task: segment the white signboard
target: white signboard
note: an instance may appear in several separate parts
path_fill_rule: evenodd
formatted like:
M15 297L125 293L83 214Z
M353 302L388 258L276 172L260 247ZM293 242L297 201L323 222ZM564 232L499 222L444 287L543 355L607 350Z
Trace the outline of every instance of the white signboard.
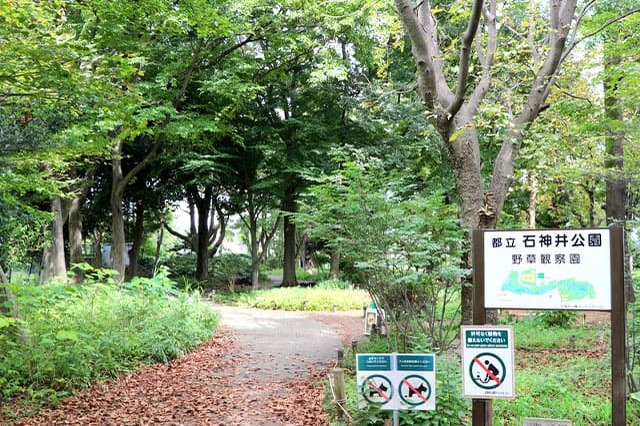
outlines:
M611 274L610 235L608 229L577 229L567 230L484 231L484 262L485 308L598 310L611 310Z
M510 399L515 398L514 355L513 328L509 326L502 327L490 326L463 326L461 330L463 383L463 395L470 398L487 399Z
M435 354L393 354L357 354L356 366L357 370L357 382L360 408L364 408L367 404L374 404L385 410L435 410Z

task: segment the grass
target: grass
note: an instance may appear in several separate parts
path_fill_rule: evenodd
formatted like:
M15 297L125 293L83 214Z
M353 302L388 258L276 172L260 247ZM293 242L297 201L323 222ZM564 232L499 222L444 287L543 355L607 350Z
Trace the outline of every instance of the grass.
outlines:
M212 296L216 302L241 306L246 306L264 309L278 309L292 311L342 311L360 309L365 305L369 304L370 300L367 293L357 289L332 288L328 285L316 287L294 287L267 289L253 291L231 292L217 292Z
M123 372L131 371L147 364L166 361L182 356L211 337L217 327L219 316L211 307L199 301L198 297L177 291L164 275L151 279L140 279L123 285L93 282L85 285L49 284L45 286L22 284L11 284L21 315L21 319L0 322L0 403L4 405L19 397L24 408L55 405L59 399L88 386L93 382L114 377Z
M600 325L577 321L571 327L545 327L538 318L530 317L517 319L505 319L501 322L513 325L516 349L515 359L516 397L512 400L493 400L493 417L495 426L520 426L524 417L571 420L574 425L603 425L611 423L611 362L608 345L609 339L609 326L605 325L604 334ZM401 424L458 425L471 425L470 400L463 398L461 385L462 367L456 350L437 355L436 412L429 414L414 412L401 412ZM351 383L348 387L349 397L349 413L364 424L382 424L390 413L370 407L363 409L358 408L355 381L355 356L348 350L345 359ZM359 353L387 353L392 351L382 338L361 340L358 349ZM633 425L640 424L640 403L631 399L627 405L627 424ZM428 352L418 347L414 352ZM328 403L328 411L336 410ZM345 424L337 420L332 425Z

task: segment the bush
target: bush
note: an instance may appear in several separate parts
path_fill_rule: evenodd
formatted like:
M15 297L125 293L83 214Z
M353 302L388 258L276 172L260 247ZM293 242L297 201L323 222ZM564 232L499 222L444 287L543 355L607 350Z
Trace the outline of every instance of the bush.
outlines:
M191 252L186 254L175 254L170 257L163 263L171 273L171 277L175 279L185 278L189 279L193 279L195 271L196 259L195 255Z
M252 261L250 256L245 254L226 253L214 257L211 261L209 266L210 281L213 287L224 287L241 280L250 283L252 270L251 265Z
M545 327L569 328L576 323L577 315L576 311L560 310L553 310L549 311L535 312L534 317L538 323Z
M93 381L117 376L121 372L132 370L142 365L160 361L164 362L183 355L211 337L217 327L218 315L208 306L199 302L197 297L177 291L164 272L152 279L138 279L122 286L95 282L87 285L51 284L45 286L11 285L22 316L21 321L1 317L0 328L0 403L21 395L27 395L37 403L54 403L61 397L87 386Z
M322 280L317 283L315 287L317 289L336 290L334 289L343 290L350 290L354 288L353 284L349 281L335 280Z

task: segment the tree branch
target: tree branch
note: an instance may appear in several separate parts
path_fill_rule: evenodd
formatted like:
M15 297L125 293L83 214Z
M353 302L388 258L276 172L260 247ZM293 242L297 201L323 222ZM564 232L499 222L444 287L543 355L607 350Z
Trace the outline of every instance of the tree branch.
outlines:
M640 7L632 9L623 14L608 20L595 30L579 38L573 38L569 46L561 59L562 63L564 61L578 44L600 33L612 25L624 20L630 16L640 12ZM595 3L595 0L591 0L583 9L577 20L576 29L586 14L587 10Z
M480 17L482 16L483 0L475 0L469 20L467 28L462 36L462 43L460 53L460 60L456 92L453 101L447 109L447 113L451 117L457 113L463 104L466 91L469 74L471 47L479 25Z
M412 43L412 52L415 60L418 73L418 87L419 95L426 107L431 110L438 108L446 109L452 103L454 95L447 83L441 61L441 55L438 44L436 22L432 15L429 1L425 0L418 8L418 14L415 14L411 0L395 0L396 10Z

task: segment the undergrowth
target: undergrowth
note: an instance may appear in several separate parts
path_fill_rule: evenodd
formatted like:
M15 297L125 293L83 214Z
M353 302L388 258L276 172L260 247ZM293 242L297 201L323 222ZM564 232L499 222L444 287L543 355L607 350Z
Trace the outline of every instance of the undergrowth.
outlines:
M183 355L211 337L218 325L218 314L199 300L198 295L189 295L176 289L163 271L153 279L136 279L129 283L118 285L103 274L87 274L94 277L82 285L55 283L42 286L27 284L10 284L20 314L18 319L6 317L0 323L0 403L5 404L17 398L26 406L55 405L59 399L98 380L115 377L119 374L155 362L165 362Z
M371 302L369 296L365 291L356 289L350 288L342 282L321 282L315 287L293 287L266 289L253 291L233 292L216 292L213 297L216 302L244 306L248 306L263 309L278 309L290 311L342 311L360 309Z

